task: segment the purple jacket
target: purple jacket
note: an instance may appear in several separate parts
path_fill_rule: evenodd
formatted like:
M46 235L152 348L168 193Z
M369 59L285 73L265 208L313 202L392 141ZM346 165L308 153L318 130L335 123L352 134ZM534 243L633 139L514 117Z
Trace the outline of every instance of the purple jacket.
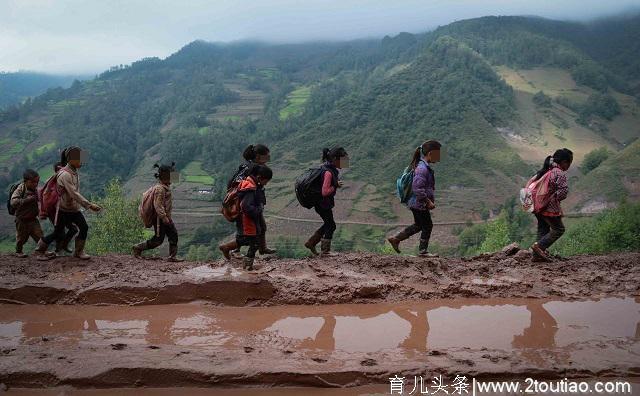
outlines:
M419 210L427 210L427 199L428 199L435 203L434 190L435 192L435 178L433 169L423 160L421 160L415 170L412 186L412 195L408 202L409 208Z

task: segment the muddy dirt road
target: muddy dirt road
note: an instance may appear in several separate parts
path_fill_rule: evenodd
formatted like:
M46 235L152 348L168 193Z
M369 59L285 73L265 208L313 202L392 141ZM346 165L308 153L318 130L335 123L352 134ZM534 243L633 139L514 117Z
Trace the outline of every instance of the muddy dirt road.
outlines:
M397 374L412 382L418 375L428 379L439 374L451 380L458 374L477 379L572 378L620 378L637 383L640 376L640 253L576 257L551 263L532 263L528 252L514 248L496 254L467 259L424 258L350 253L335 258L291 260L259 260L260 270L249 274L225 262L175 264L157 260L136 260L126 256L97 257L86 263L65 257L45 262L0 255L0 382L16 394L37 394L21 388L49 388L52 393L82 394L90 388L109 390L134 388L166 394L199 388L224 389L240 387L244 389L275 387L291 394L299 394L295 387L307 387L303 393L332 394L389 393L389 378Z

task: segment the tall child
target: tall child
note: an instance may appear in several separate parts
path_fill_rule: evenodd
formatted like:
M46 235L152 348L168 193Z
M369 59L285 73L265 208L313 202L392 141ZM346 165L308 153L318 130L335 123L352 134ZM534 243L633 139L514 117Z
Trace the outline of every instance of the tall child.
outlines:
M240 201L240 213L236 220L237 233L236 234L235 247L249 246L247 254L244 258L243 268L252 271L256 252L259 248L259 240L262 233L260 220L264 207L265 201L265 195L264 188L272 178L273 175L271 169L265 165L253 164L249 170L249 174L240 184L238 191L238 197ZM220 246L221 250L227 259L230 258L229 254L230 244Z
M169 254L168 261L175 262L180 262L184 260L177 257L178 247L178 233L172 218L172 193L170 188L171 184L171 173L175 172L174 163L170 165L160 165L156 164L153 166L159 170L154 176L158 181L153 190L153 207L155 215L155 219L153 223L154 231L154 235L151 239L133 246L133 255L137 258L141 258L142 251L156 248L162 244L166 236L169 242Z
M534 243L531 247L535 260L544 261L551 261L547 249L563 235L565 230L562 220L563 212L559 203L568 196L568 186L566 172L570 167L573 159L573 154L571 150L564 148L555 151L553 155L546 158L542 168L534 175L534 180L538 180L547 173L550 172L548 184L549 198L548 203L542 208L535 213L538 222L537 233L538 241Z
M330 150L326 148L323 150L322 159L323 162L322 167L323 172L322 177L322 199L314 206L314 210L318 213L323 221L323 225L308 239L305 245L314 255L317 255L316 245L320 242L322 255L332 255L331 250L332 238L336 229L336 225L333 214L333 208L335 205L335 196L338 188L342 187L343 183L339 178L339 169L347 168L349 165L349 160L348 155L345 149L341 147L336 147Z
M35 170L27 169L23 174L23 181L14 191L10 198L10 204L15 211L16 237L16 256L23 258L28 257L23 251L23 245L27 242L30 237L37 243L44 236L38 218L39 209L38 204L37 188L39 181L39 175Z
M79 230L75 242L74 257L84 260L91 258L84 251L86 241L88 232L88 226L85 218L80 208L90 209L95 212L99 212L102 208L98 205L87 200L80 192L80 184L78 171L82 166L82 151L79 147L71 146L62 151L61 158L62 167L58 173L56 182L61 195L59 199L55 225L52 233L42 238L38 244L36 251L40 253L45 253L49 245L55 240L63 240L65 237L65 228L69 228L71 224L75 225Z
M399 243L420 232L419 254L422 256L431 256L428 252L428 247L433 225L430 213L431 210L435 209L435 173L430 165L440 161L440 154L441 144L434 140L430 140L417 147L413 155L410 166L414 171L414 176L412 184L412 194L407 203L413 215L414 223L392 237L387 239L396 252L400 253Z
M254 164L265 165L270 161L270 150L266 145L260 144L246 146L243 155L244 161L238 168L238 169L227 185L228 190L234 183L241 183L248 175L251 168ZM261 234L258 239L259 247L258 252L262 255L277 253L274 249L267 247L266 235L267 227L263 213L260 217ZM240 254L240 248L231 246L231 252L235 254ZM229 242L232 246L235 242L235 241ZM265 198L265 206L266 204L266 196ZM218 248L222 249L222 245ZM224 249L228 249L226 245Z

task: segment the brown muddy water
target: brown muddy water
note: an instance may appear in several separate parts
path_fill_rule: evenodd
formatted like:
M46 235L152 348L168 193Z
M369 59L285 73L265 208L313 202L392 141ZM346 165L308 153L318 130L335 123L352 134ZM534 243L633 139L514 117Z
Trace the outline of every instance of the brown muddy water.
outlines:
M312 306L246 307L218 307L196 304L133 306L0 305L0 348L6 348L19 345L46 343L98 345L102 344L208 346L238 347L249 337L258 337L266 345L280 345L295 349L354 352L370 352L391 351L408 354L450 348L483 348L507 350L533 350L545 348L570 348L574 342L616 338L640 338L640 298L608 298L584 301L559 301L539 299L462 299L422 302Z

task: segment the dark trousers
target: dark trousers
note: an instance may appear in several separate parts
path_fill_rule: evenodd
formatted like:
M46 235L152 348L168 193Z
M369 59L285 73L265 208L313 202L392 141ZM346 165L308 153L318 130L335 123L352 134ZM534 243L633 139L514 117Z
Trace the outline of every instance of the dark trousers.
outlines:
M167 225L161 221L159 221L159 226L157 221L154 225L154 236L146 242L148 248L152 249L160 246L163 242L166 236L168 240L170 245L178 245L178 233L176 228L173 223Z
M36 243L43 237L43 233L39 222L37 218L30 220L22 220L16 217L15 221L16 227L16 252L21 253L24 244L28 241L30 236Z
M52 233L44 237L43 241L48 245L55 240L62 240L66 237L65 228L72 229L74 225L77 227L78 231L77 239L82 240L87 240L88 226L86 220L81 212L71 212L59 211L57 222Z
M411 209L414 219L414 224L410 225L403 230L404 237L408 238L409 237L419 232L421 233L420 238L423 241L429 241L433 227L430 211L424 210Z
M323 239L332 239L334 233L336 229L336 224L334 220L332 208L325 208L317 204L314 208L317 213L319 214L323 221L323 225L316 231L321 234Z
M545 216L541 214L535 214L538 221L537 233L538 241L538 245L544 250L546 250L564 234L565 230L561 216Z
M249 246L249 248L246 257L251 258L255 258L255 254L259 247L259 236L244 236L236 235L236 241L239 250L243 246Z

